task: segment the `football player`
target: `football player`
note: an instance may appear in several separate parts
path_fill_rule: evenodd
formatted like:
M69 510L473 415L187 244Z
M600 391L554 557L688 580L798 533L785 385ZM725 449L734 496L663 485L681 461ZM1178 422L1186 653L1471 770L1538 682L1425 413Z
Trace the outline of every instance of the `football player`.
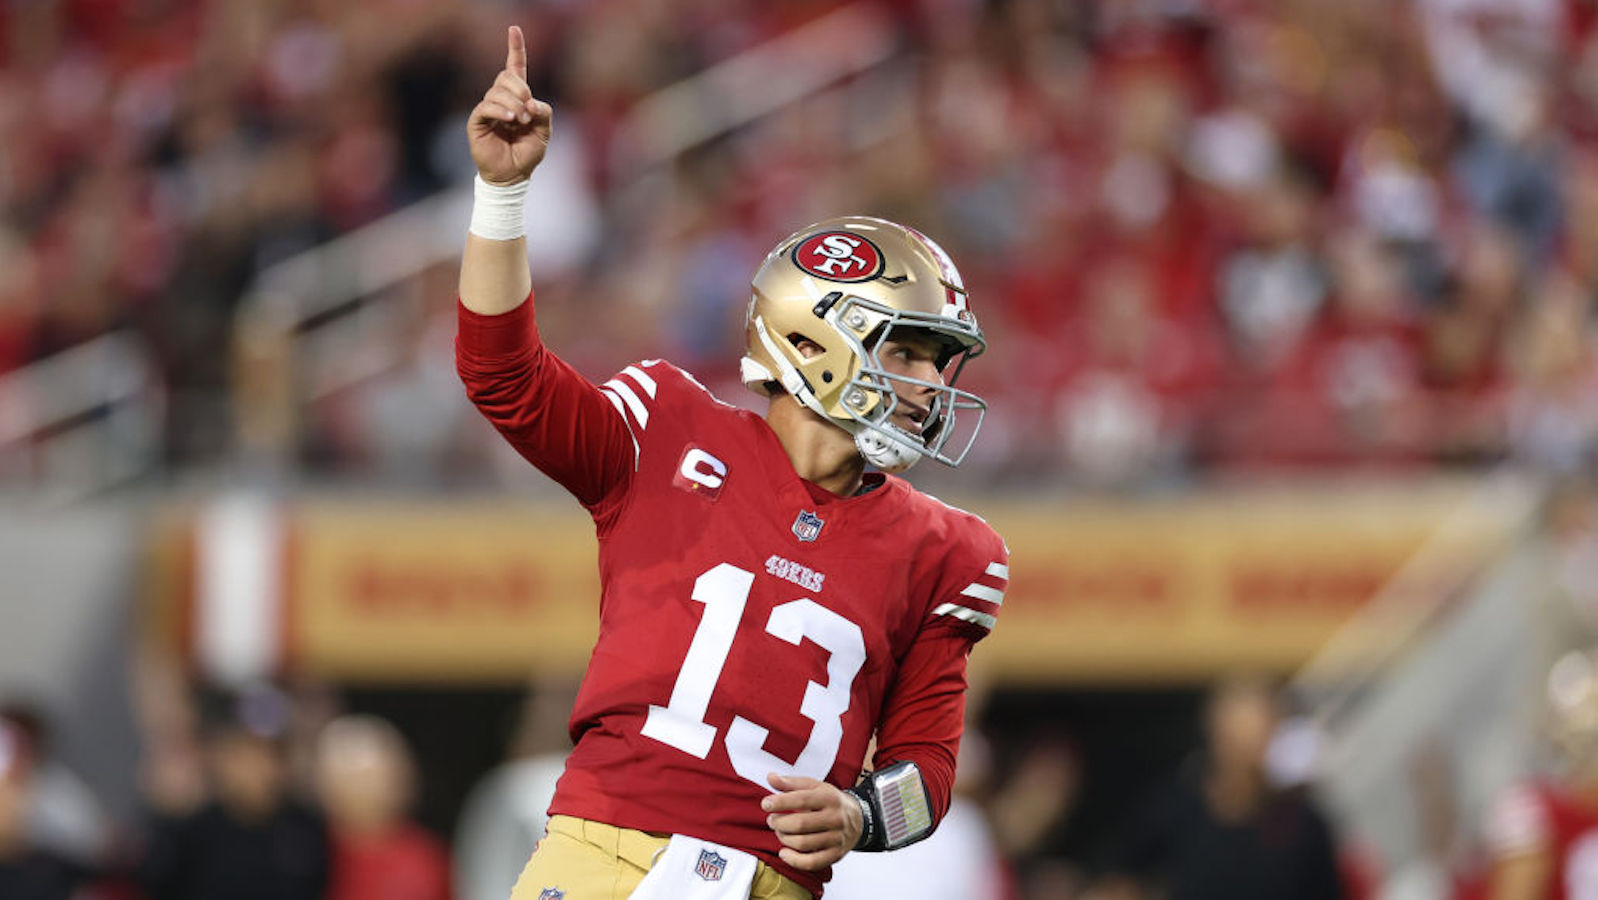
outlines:
M1598 897L1598 652L1571 652L1552 667L1547 683L1548 733L1561 769L1555 777L1513 785L1498 798L1489 812L1486 830L1491 863L1487 900L1590 900Z
M687 372L661 361L638 361L599 386L587 381L540 343L522 228L525 185L551 140L552 109L528 91L524 36L510 28L506 66L468 119L477 193L461 274L457 366L472 401L522 455L572 493L593 517L600 541L600 632L569 726L575 744L553 801L548 832L514 889L517 900L716 897L801 898L820 896L831 865L851 850L887 851L927 836L948 806L962 721L967 654L994 625L1008 579L1007 548L981 519L920 493L895 475L925 457L957 465L974 439L985 404L953 385L963 365L985 347L959 275L941 248L920 233L876 218L846 217L818 223L780 242L754 274L741 377L770 402L764 417L721 403ZM870 775L861 776L872 735L878 741Z

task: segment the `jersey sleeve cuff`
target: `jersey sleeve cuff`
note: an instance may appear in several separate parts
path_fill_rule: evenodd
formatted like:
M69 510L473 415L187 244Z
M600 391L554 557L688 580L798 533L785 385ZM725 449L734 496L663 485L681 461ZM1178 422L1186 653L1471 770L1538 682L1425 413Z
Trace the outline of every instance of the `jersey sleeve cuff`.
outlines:
M459 346L467 355L481 357L499 357L515 355L534 343L532 315L532 292L517 306L502 314L488 315L475 312L457 300Z

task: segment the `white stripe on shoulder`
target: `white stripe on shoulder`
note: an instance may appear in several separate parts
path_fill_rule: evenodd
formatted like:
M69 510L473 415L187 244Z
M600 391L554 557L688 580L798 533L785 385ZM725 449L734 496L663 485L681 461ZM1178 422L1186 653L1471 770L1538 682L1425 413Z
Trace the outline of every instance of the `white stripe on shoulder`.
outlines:
M1004 591L977 583L973 583L961 591L961 595L999 605L1003 605Z
M612 390L602 385L599 390L617 410L627 429L634 448L635 466L636 471L641 453L641 449L636 437L633 433L631 424L627 422L627 416L622 399Z
M996 623L996 616L980 612L952 603L945 603L934 609L932 614L939 615L949 615L966 622L978 625L991 631Z
M639 431L647 428L648 420L648 409L629 385L618 378L614 378L602 384L602 388L609 388L621 397L637 422Z
M608 386L603 385L598 389L610 402L622 416L625 422L627 413L623 402L618 394Z
M949 503L934 495L926 492L920 492L926 497L936 502L947 509L970 517L987 526L991 529L993 527L981 515ZM1008 548L1006 544L1006 553L1008 553Z
M651 399L655 399L657 392L657 384L653 378L635 366L628 366L622 370L621 374L628 376L637 382Z
M734 405L726 402L717 397L710 389L701 382L691 373L679 367L676 370L684 379L706 395L709 399L722 406L731 409L739 409Z
M988 565L986 569L986 574L994 577L1003 579L1007 581L1009 578L1009 567L1005 564L995 562Z

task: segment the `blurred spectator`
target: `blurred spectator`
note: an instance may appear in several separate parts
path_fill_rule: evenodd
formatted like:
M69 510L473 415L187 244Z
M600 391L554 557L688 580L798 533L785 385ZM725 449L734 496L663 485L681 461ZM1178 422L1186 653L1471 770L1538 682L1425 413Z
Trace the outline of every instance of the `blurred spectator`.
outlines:
M1239 362L1266 378L1292 358L1319 313L1328 293L1328 275L1325 262L1316 251L1314 233L1317 192L1310 176L1303 169L1282 163L1245 197L1242 208L1243 244L1220 265L1217 301Z
M369 347L367 352L332 360L332 368L362 374L333 376L359 380L316 407L317 425L310 436L320 443L309 452L349 477L425 487L438 485L448 473L476 468L488 452L481 421L470 408L454 403L460 380L449 363L454 332L453 309L437 304L437 297L454 291L455 266L438 266L396 291L402 295L388 302L396 321L388 338Z
M1414 305L1407 296L1399 259L1370 235L1353 231L1334 238L1329 248L1333 291L1330 306L1321 313L1292 360L1290 372L1283 379L1304 416L1294 437L1306 444L1292 449L1298 453L1355 461L1412 457L1422 443L1416 406L1418 398L1417 337L1409 314Z
M79 884L86 879L87 873L82 867L68 862L35 843L30 836L30 818L31 794L36 788L32 768L34 754L23 731L0 718L0 896L10 900L69 900Z
M661 4L622 0L523 7L532 87L560 111L564 150L544 208L559 222L533 251L548 339L597 377L640 355L667 354L715 388L733 383L733 370L712 367L738 344L745 281L767 239L843 209L886 215L935 234L959 261L996 352L971 372L993 404L993 440L970 463L996 474L1122 489L1179 482L1212 469L1485 463L1503 457L1566 472L1592 443L1578 352L1598 290L1598 33L1589 3L1560 0L1403 0L1387 3L859 3L852 14L874 23L886 61L797 100L762 110L760 77L731 93L694 76L838 12L836 2ZM0 13L9 54L0 100L0 373L117 329L147 348L164 388L164 459L181 472L260 453L263 403L275 447L303 470L425 486L501 477L450 419L435 352L428 273L299 324L267 386L251 367L254 344L234 340L243 293L262 269L468 178L456 133L506 9L485 0L439 5L366 0L344 4L126 4L92 17L71 3ZM16 390L0 412L29 422L32 400ZM110 122L107 141L73 140L92 122ZM324 328L350 309L362 309L357 327ZM649 125L672 102L672 135Z
M344 716L326 725L319 742L316 781L333 840L328 900L450 900L449 856L438 839L405 816L414 792L415 767L402 736L390 723L372 716Z
M1151 271L1130 259L1107 262L1088 275L1081 320L1053 363L1066 371L1058 391L1059 441L1074 474L1086 483L1107 486L1127 486L1170 477L1182 472L1197 424L1194 419L1213 384L1217 366L1214 351L1203 328L1185 328L1162 315Z
M1534 298L1514 336L1514 364L1518 378L1510 403L1510 439L1516 457L1546 472L1568 474L1590 469L1598 458L1598 353L1592 328L1592 292L1557 275L1548 279Z
M0 703L0 722L13 728L29 749L29 838L32 843L80 866L94 868L104 864L110 841L108 818L102 804L84 781L58 759L53 750L47 716L42 709L23 702Z
M1547 494L1546 524L1550 546L1555 607L1549 610L1552 628L1558 635L1557 650L1566 650L1598 641L1598 490L1590 475L1577 475L1555 482Z
M1065 737L1048 733L1032 738L1002 782L991 793L986 804L993 827L993 839L1003 857L1014 867L1020 895L1026 898L1075 897L1086 883L1086 873L1079 862L1058 854L1057 838L1070 824L1082 791L1083 773L1079 750Z
M1480 877L1478 860L1474 858L1461 825L1456 764L1445 745L1439 742L1428 742L1416 753L1409 766L1409 778L1418 815L1422 843L1415 857L1398 865L1384 883L1379 900L1442 900L1448 898L1464 899L1476 896L1474 880Z
M455 892L459 900L503 900L509 895L546 829L550 804L572 745L567 732L567 724L576 695L576 685L550 681L533 685L522 705L521 713L510 743L507 761L484 775L465 798L455 838Z
M204 749L213 797L192 814L152 815L138 874L141 885L151 900L212 900L221 896L246 900L323 900L328 879L328 839L322 820L290 799L285 740L290 714L287 698L273 689L249 690L227 701L207 729Z
M1504 423L1508 371L1505 334L1519 309L1526 270L1524 258L1509 231L1484 223L1471 228L1464 240L1461 263L1454 275L1455 282L1428 314L1420 364L1422 384L1431 391L1433 449L1440 459L1467 463L1488 460L1500 455L1507 439Z
M826 889L826 896L838 900L879 900L886 897L911 897L927 900L1001 900L1014 896L1013 887L984 812L972 795L988 777L987 744L979 731L967 731L961 745L951 806L930 838L892 853L850 853L834 867L833 876Z
M1235 678L1216 685L1206 711L1207 752L1135 812L1123 836L1111 851L1105 880L1093 890L1096 900L1131 900L1156 896L1179 900L1340 900L1345 896L1333 836L1326 819L1302 790L1278 788L1268 777L1268 752L1281 720L1280 702L1272 688L1256 678Z

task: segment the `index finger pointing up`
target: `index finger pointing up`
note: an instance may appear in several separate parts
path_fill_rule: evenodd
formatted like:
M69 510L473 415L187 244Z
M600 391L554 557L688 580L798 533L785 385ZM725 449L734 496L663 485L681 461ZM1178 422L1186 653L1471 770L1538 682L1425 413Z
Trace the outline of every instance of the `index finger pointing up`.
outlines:
M522 31L519 26L512 25L508 29L508 49L506 65L506 70L525 81L527 74L527 56L525 39Z

